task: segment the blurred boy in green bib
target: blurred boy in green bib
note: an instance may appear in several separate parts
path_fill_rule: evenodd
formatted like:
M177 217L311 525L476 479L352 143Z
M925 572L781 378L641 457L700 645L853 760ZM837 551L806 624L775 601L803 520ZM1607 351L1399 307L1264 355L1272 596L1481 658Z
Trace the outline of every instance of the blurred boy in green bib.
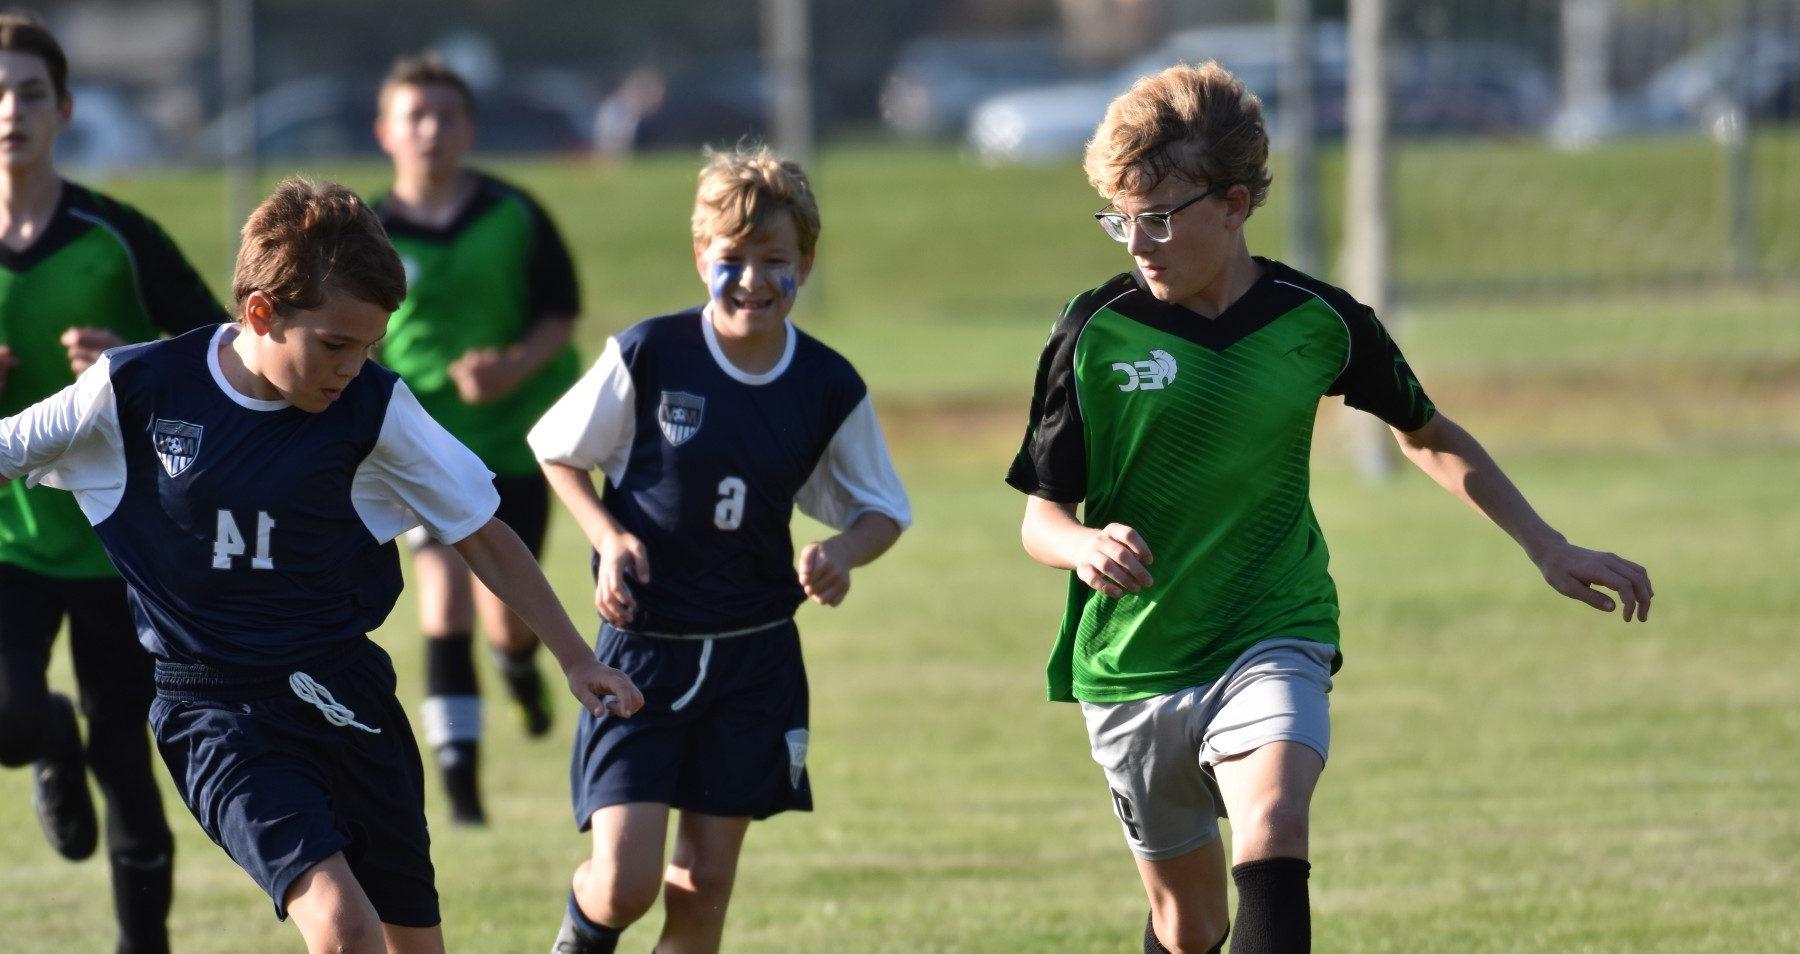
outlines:
M525 192L462 163L475 138L474 95L464 79L433 57L399 59L380 90L376 137L395 165L395 182L375 206L406 269L408 292L381 346L381 361L402 376L429 414L478 455L493 473L502 502L498 516L515 529L534 554L541 554L548 514L548 490L525 439L526 430L580 375L578 359L570 340L581 300L571 256L545 212ZM427 639L427 698L422 715L427 739L435 749L455 821L478 825L485 821L477 779L481 709L472 651L474 623L478 615L528 734L540 737L551 726L544 686L535 668L536 635L473 577L452 549L422 534L412 542L421 628Z

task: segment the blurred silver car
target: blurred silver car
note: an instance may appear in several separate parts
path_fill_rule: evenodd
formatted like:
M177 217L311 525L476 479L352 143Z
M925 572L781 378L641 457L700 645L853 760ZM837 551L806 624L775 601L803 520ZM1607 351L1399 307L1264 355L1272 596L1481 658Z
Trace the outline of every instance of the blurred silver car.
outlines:
M989 96L1019 88L1042 85L1065 78L1069 71L1062 59L1058 37L1050 32L983 36L929 36L908 43L885 78L879 96L880 117L891 130L910 138L939 138L962 133L972 108Z
M1281 33L1275 24L1257 23L1191 30L1174 34L1160 46L1101 79L1023 89L994 96L981 102L971 114L966 140L982 160L991 163L1061 160L1080 151L1103 116L1107 105L1139 78L1179 63L1216 59L1232 71L1273 110L1281 52ZM1322 89L1334 84L1341 90L1345 56L1345 34L1342 22L1317 23L1314 33L1314 56Z

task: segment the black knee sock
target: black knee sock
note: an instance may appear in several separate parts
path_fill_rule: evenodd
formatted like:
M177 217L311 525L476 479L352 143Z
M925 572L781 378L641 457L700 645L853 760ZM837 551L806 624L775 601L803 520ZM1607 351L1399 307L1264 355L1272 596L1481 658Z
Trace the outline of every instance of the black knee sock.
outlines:
M551 954L613 954L624 929L602 925L589 919L581 910L572 891L568 898L564 919Z
M427 697L423 710L425 735L435 751L455 819L464 822L480 822L484 816L479 797L478 772L481 709L472 651L472 637L466 632L427 639Z
M1233 946L1234 954L1303 954L1310 951L1310 913L1307 881L1311 865L1303 859L1282 857L1243 863L1233 867L1232 875L1239 892L1239 903L1235 925L1239 939Z
M120 933L119 954L169 954L169 944L166 923L172 900L172 846L156 850L115 852L110 855L113 897Z

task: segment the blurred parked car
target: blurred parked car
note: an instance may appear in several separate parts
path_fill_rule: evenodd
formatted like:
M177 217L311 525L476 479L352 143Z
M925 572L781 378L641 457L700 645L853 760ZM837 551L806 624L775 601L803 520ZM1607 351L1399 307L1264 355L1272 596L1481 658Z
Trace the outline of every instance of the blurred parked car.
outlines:
M1061 57L1059 40L1051 33L986 36L931 36L915 40L905 46L883 83L879 100L881 119L891 130L909 138L939 138L961 134L975 105L987 97L1018 88L1043 85L1065 78L1069 72Z
M1685 129L1711 129L1737 115L1740 93L1745 114L1753 121L1783 123L1800 122L1800 36L1765 30L1719 36L1659 70L1639 89L1596 103L1574 105L1558 111L1548 125L1548 136L1564 146L1576 146L1623 134Z
M158 126L135 107L127 93L113 87L88 84L75 84L69 89L75 105L70 124L59 136L56 143L56 161L59 166L82 170L105 171L156 164L167 159L166 143Z
M1104 114L1106 106L1137 79L1176 64L1216 58L1260 98L1268 126L1276 129L1284 119L1279 78L1283 66L1280 34L1273 24L1250 25L1181 32L1104 80L1021 90L994 97L979 105L970 122L968 141L985 160L995 162L1063 159L1079 152ZM1390 88L1390 125L1396 132L1416 134L1513 132L1539 129L1555 106L1555 87L1548 72L1523 52L1496 42L1446 40L1392 46L1387 58ZM1326 22L1316 25L1314 37L1314 129L1326 134L1341 134L1345 127L1348 54L1343 24Z
M1103 78L1015 90L985 99L971 113L967 133L968 143L985 162L1055 161L1079 153L1105 112L1107 105L1141 76L1152 74L1177 63L1216 59L1239 76L1251 90L1273 107L1282 40L1276 25L1259 23L1184 31L1173 35L1163 44ZM1341 22L1322 22L1315 27L1313 46L1319 89L1342 88L1342 80L1329 78L1343 71L1345 34Z

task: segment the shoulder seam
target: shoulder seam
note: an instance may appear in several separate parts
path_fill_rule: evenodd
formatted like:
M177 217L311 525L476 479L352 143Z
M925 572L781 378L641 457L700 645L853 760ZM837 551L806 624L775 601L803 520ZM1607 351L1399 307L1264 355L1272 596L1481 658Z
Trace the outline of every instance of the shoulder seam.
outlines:
M90 223L105 230L120 246L125 255L132 274L132 285L135 297L146 318L151 317L151 312L142 290L139 264L129 242L115 225L96 213L71 207L68 211L71 216Z
M1339 320L1346 332L1346 355L1342 366L1333 380L1334 384L1340 379L1350 365L1354 349L1354 336L1347 321L1339 310L1327 299L1313 290L1283 279L1273 279L1275 283L1289 286L1305 292L1326 306Z

